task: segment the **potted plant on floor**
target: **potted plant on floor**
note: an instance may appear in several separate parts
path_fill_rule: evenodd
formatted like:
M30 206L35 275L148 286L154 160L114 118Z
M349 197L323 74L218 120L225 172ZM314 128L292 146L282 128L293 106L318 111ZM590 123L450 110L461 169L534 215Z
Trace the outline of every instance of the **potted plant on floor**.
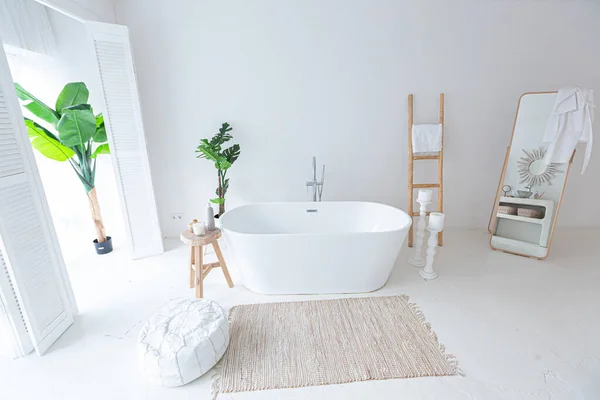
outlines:
M112 242L110 236L106 236L99 205L95 185L96 163L98 155L110 153L104 122L102 114L95 115L92 108L88 103L89 92L85 84L81 82L67 83L58 97L54 109L48 106L18 84L15 84L17 95L22 102L22 106L35 116L37 121L28 118L24 118L30 140L33 148L46 157L59 162L68 162L84 187L88 198L97 238L93 241L98 254L105 254L112 251Z
M226 121L216 134L210 139L200 139L200 145L196 148L197 158L206 159L213 162L218 174L218 186L216 190L217 197L210 200L213 203L219 205L219 211L215 218L219 218L225 211L225 197L229 187L229 178L226 178L227 171L238 158L240 154L240 147L238 143L226 148L222 148L225 143L232 139L232 135L228 132L234 130Z

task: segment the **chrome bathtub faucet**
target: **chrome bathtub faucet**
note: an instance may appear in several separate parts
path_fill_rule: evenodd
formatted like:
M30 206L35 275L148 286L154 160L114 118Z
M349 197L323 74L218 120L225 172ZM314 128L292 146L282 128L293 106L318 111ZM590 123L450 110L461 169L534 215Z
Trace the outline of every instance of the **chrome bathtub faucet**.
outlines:
M323 188L324 180L325 165L323 165L322 170L322 174L320 182L317 179L316 164L316 157L313 157L313 179L306 182L307 191L309 186L313 188L313 202L321 201Z

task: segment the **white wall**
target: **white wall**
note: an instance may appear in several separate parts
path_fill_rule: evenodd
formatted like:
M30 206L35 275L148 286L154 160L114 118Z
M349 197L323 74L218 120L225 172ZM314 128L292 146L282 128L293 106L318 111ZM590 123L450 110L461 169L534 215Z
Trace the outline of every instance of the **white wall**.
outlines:
M95 113L102 112L103 106L101 93L92 85L90 75L94 73L90 63L92 52L87 41L83 24L55 11L49 11L49 19L56 37L57 53L54 58L30 53L23 56L17 56L17 60L9 54L9 60L14 81L21 84L49 105L54 105L58 95L66 83L76 81L86 82L90 91L90 101ZM94 254L92 241L96 236L85 190L68 163L61 163L46 158L34 149L34 152L55 226L64 255L67 260L86 254ZM96 184L98 195L107 234L114 237L114 247L125 246L126 240L117 189L109 156L100 156L97 161Z
M563 1L433 0L420 1L378 0L231 1L183 0L121 0L115 3L117 22L130 26L163 233L175 236L183 227L168 219L171 212L183 212L186 220L203 215L203 203L213 195L217 175L209 162L195 159L194 149L200 138L212 135L224 120L234 125L234 137L242 146L242 155L232 169L229 208L246 202L309 199L304 184L311 174L311 156L328 165L324 200L371 200L406 208L407 188L407 94L415 93L416 123L437 122L438 94L446 92L445 206L449 226L486 228L519 97L523 91L553 90L569 84L600 89L600 54L596 51L600 34L600 3L586 0ZM600 214L581 211L594 209L599 196L600 156L596 154L585 176L571 174L559 224L582 226L600 226ZM581 164L579 155L574 170Z

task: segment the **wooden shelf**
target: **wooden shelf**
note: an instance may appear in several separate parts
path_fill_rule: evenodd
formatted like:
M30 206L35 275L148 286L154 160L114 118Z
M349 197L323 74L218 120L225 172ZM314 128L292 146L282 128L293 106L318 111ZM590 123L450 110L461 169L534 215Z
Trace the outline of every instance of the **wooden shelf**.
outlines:
M503 204L526 205L542 207L547 208L551 207L554 208L555 202L551 200L533 199L526 198L510 197L504 197L504 196L500 198L500 204L503 205Z
M496 217L501 218L508 219L518 221L530 223L534 223L538 224L543 225L544 221L544 219L542 219L526 217L515 215L500 213L498 213Z
M554 216L555 202L551 200L534 199L530 199L511 197L500 197L500 205L510 205L518 208L521 207L539 209L544 209L544 217L540 219L500 213L495 214L499 220L509 220L532 224L540 225L541 229L537 238L531 238L531 242L537 242L538 248L546 248L548 245ZM524 253L526 248L522 247L520 252L515 250L518 248L518 243L522 243L522 246L528 246L525 241L520 241L509 238L501 237L497 236L498 225L493 235L493 239L497 242L498 246L507 246L507 250L519 253ZM533 248L529 248L527 254L537 254L541 251L539 249L532 253Z

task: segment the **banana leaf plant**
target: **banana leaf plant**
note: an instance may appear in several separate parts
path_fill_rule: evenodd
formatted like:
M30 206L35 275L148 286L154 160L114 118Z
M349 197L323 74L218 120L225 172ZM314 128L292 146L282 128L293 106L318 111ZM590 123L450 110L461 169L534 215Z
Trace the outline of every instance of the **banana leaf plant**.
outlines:
M225 212L225 197L229 187L229 178L226 178L227 171L238 158L240 154L240 147L238 143L223 149L225 143L232 139L232 135L228 133L234 129L226 122L225 122L216 134L210 139L200 139L200 145L196 148L197 158L206 159L213 162L218 174L218 186L216 190L217 197L210 200L213 203L219 205L219 212L217 217L221 215Z
M33 148L46 157L59 162L68 162L72 169L83 185L88 198L96 233L98 243L106 242L107 238L102 219L95 186L96 163L98 155L110 153L104 122L102 114L95 115L91 106L88 102L89 92L85 84L81 82L73 82L66 85L58 96L54 109L47 105L17 83L15 85L18 98L22 101L21 105L33 115L36 120L24 118L29 137Z

